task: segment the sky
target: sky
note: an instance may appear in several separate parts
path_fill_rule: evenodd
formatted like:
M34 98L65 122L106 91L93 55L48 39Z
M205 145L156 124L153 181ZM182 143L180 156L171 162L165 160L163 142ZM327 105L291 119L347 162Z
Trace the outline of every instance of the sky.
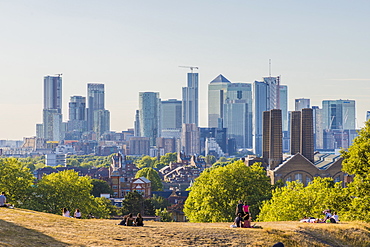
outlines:
M87 82L105 83L106 107L111 113L111 131L122 131L133 127L135 111L138 107L139 92L150 91L160 93L161 100L181 99L181 88L186 86L186 74L189 70L178 66L199 66L200 126L207 127L207 85L221 73L232 82L253 82L269 75L269 59L271 59L271 76L281 75L281 84L288 86L289 100L289 109L294 111L294 98L310 98L312 105L321 106L323 100L349 99L356 100L357 126L362 128L366 113L370 108L370 14L370 1L316 0L307 1L285 0L258 1L252 0L201 0L175 1L171 0L141 1L109 0L105 1L89 0L65 0L61 1L49 0L0 0L0 139L17 140L35 135L35 123L42 123L43 93L43 79L45 75L63 74L63 120L68 121L68 103L71 96L76 95L86 96Z

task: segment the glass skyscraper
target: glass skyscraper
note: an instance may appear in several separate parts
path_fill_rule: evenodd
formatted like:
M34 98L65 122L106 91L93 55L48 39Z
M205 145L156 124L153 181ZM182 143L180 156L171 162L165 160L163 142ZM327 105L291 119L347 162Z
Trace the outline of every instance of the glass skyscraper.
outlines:
M139 92L139 117L140 137L148 137L150 140L150 146L156 146L156 138L160 136L160 100L158 92Z
M182 123L184 123L188 124L193 123L197 126L198 126L199 109L198 96L198 73L188 73L187 76L187 87L183 87L182 90Z
M218 76L213 80L212 80L208 86L208 127L213 128L218 128L222 127L222 119L224 111L224 104L226 97L227 86L232 83L222 75L221 74Z

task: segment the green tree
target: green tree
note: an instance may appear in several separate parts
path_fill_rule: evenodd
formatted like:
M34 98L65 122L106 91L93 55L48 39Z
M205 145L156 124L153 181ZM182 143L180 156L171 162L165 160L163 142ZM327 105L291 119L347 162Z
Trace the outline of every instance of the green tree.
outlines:
M135 191L131 192L129 192L126 194L124 199L122 203L122 213L125 215L131 213L135 215L135 214L139 213L143 214L144 212L144 200L142 196L139 192Z
M217 160L216 160L215 156L211 155L207 155L205 158L206 163L210 165L214 165L212 164L216 163Z
M157 160L156 158L148 156L144 156L140 159L135 161L136 166L140 169L141 168L147 167L151 167L154 168L155 166L155 164Z
M0 161L0 192L3 191L6 193L8 202L17 206L23 203L28 197L34 178L32 174L26 164L20 162L14 158L2 158Z
M238 161L222 167L206 169L195 181L190 190L189 196L185 202L184 209L185 214L191 222L219 222L232 221L235 216L235 210L238 200L247 201L250 206L250 210L253 216L258 214L261 203L270 197L271 189L270 180L263 169L258 163L248 167L242 161Z
M348 151L342 150L342 156L344 159L342 165L342 170L347 173L354 176L354 180L348 185L348 189L351 196L353 198L351 202L350 207L348 214L346 214L346 218L352 220L361 220L365 221L370 222L370 150L370 121L366 121L364 128L359 131L359 135L353 140L353 144L349 147Z
M92 187L91 178L78 176L78 173L72 170L63 171L44 176L38 183L28 201L24 205L26 208L34 210L47 212L51 213L60 214L62 208L66 207L72 211L76 208L79 208L83 215L90 213L92 213L97 216L104 217L109 215L109 211L106 206L106 200L99 198L95 199L91 194Z
M156 216L159 216L160 217L160 221L165 222L172 222L172 214L169 212L168 212L166 208L162 209L156 209Z
M157 171L150 167L146 167L141 169L136 173L135 178L144 177L151 181L151 187L152 191L162 191L163 189L163 185L160 177Z
M287 186L278 188L276 188L273 192L271 200L263 202L260 214L258 216L258 221L295 221L301 219L305 216L318 218L323 217L322 210L329 209L342 213L346 212L348 210L347 206L349 202L349 198L346 194L345 190L341 187L340 183L334 183L332 178L325 178L317 177L305 187L302 183L297 181L287 182Z
M166 207L170 206L170 204L167 199L164 198L160 196L158 196L154 194L152 198L151 199L153 205L155 209L168 208Z
M98 179L92 179L91 182L93 186L91 194L95 197L100 197L100 194L108 194L113 195L113 193L114 193L112 189L106 181Z
M168 153L160 157L159 163L163 164L163 166L167 166L168 165L172 162L176 162L177 160L177 154L176 152L174 153ZM155 167L158 168L160 167Z

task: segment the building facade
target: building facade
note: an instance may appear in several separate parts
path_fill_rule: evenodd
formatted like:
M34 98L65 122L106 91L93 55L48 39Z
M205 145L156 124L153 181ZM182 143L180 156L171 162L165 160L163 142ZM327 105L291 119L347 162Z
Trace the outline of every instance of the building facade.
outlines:
M187 87L183 87L182 90L182 123L189 124L194 124L198 127L199 121L198 123L199 113L199 99L198 92L199 94L198 77L198 73L193 73L193 72L187 74Z

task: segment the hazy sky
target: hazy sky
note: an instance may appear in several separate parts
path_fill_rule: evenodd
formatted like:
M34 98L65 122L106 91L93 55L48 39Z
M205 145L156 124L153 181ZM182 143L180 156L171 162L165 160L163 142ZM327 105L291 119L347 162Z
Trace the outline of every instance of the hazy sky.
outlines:
M1 120L0 139L18 139L35 135L35 123L42 123L43 93L43 76L63 73L63 119L68 121L68 103L71 95L86 96L87 82L105 82L106 94L106 107L111 113L111 130L120 131L133 127L134 115L138 105L139 91L158 91L162 99L176 98L181 100L181 88L186 85L186 74L188 70L177 66L184 65L199 66L200 98L200 125L205 127L207 123L207 84L221 73L232 82L252 82L268 75L268 60L272 59L272 76L281 75L281 84L288 85L289 95L289 109L294 109L294 98L310 98L312 105L321 106L322 100L335 99L355 99L357 106L357 126L363 126L366 111L370 109L370 1L322 1L278 1L218 0L156 1L131 1L117 0L97 1L69 0L58 1L48 0L0 1L0 116Z

